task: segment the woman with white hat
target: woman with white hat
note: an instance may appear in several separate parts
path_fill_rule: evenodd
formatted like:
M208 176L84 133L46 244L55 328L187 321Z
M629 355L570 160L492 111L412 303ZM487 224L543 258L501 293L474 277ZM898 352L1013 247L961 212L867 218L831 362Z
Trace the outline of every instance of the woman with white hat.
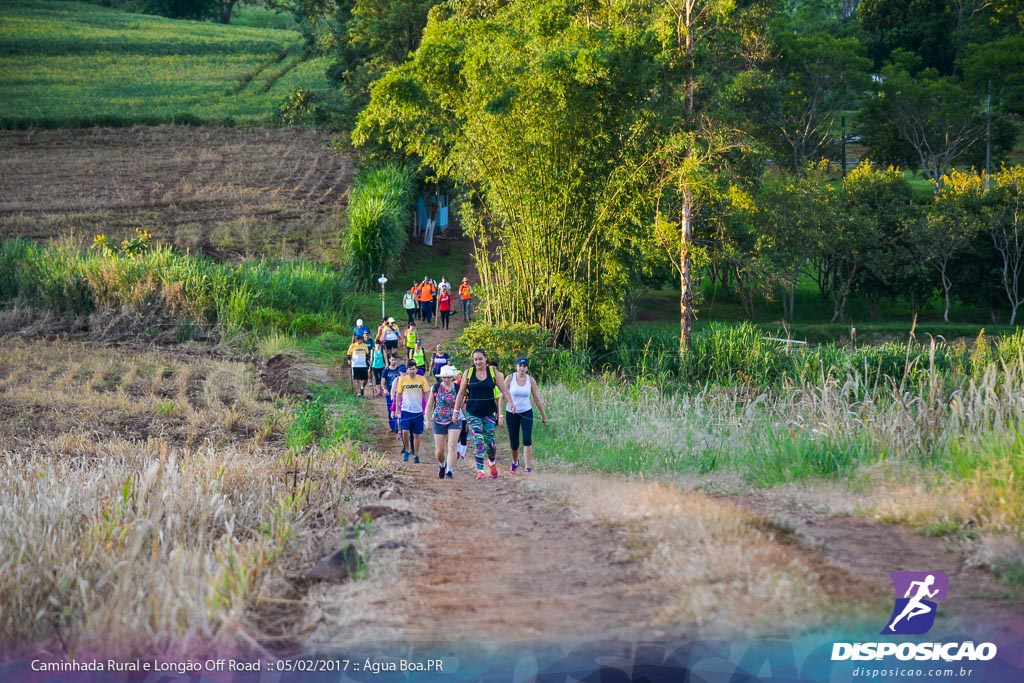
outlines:
M435 453L439 467L438 477L442 479L452 479L457 456L456 450L461 429L461 420L456 417L455 404L459 389L455 384L455 379L459 374L453 365L446 365L440 370L438 383L434 385L427 402L426 413L428 424L432 421L435 444Z

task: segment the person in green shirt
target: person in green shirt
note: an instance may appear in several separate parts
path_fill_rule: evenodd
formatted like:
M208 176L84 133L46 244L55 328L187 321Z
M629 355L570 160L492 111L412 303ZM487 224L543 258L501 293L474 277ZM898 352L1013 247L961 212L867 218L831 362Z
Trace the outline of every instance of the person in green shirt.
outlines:
M415 343L415 347L413 351L412 358L417 363L419 375L426 375L426 360L421 339L417 339Z

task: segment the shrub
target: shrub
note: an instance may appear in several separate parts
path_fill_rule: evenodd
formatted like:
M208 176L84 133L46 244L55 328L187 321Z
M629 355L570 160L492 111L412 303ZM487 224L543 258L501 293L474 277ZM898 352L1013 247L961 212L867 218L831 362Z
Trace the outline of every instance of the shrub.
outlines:
M349 229L343 243L351 277L357 287L364 291L374 282L376 274L394 270L393 266L404 250L408 239L408 230L413 198L412 176L406 168L394 163L388 163L361 171L357 177L351 194L347 212Z
M532 374L542 374L553 352L553 338L551 332L538 325L522 323L499 325L493 325L477 322L466 327L459 338L457 353L460 359L468 363L471 352L477 348L483 348L487 353L489 359L496 362L504 372L513 369L515 359L524 355L530 358ZM563 368L567 360L563 354L558 359Z

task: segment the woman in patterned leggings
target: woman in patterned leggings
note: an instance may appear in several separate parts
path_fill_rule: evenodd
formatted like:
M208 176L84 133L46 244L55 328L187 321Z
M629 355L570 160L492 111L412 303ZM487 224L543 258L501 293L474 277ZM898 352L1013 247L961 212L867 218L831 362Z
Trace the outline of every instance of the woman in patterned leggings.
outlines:
M506 403L514 408L505 385L505 379L501 372L487 367L487 354L480 348L473 350L473 367L464 374L456 401L456 413L464 406L470 431L474 441L478 480L485 478L484 461L486 456L491 479L497 478L498 472L496 463L495 432L496 425L504 425L504 416L498 413L495 389L499 390Z

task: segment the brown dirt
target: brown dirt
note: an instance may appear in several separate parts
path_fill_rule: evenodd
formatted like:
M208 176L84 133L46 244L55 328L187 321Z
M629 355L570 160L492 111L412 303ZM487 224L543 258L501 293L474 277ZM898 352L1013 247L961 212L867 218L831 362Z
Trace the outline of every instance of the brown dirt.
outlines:
M33 131L0 131L0 237L20 236L44 240L71 234L86 241L99 232L118 240L131 235L137 226L149 230L157 241L218 257L261 256L330 257L337 242L337 231L355 169L348 159L328 150L326 138L300 129L223 129L162 126L112 129Z
M659 540L650 535L656 524L646 517L590 518L579 512L579 504L545 482L565 476L543 472L530 478L509 475L499 439L499 463L504 463L498 480L476 481L471 453L458 465L455 481L439 481L429 434L418 465L399 463L395 481L402 503L416 514L418 522L405 528L396 547L402 548L388 581L402 586L391 597L373 602L374 620L390 626L381 636L400 642L490 642L609 637L630 640L685 639L737 630L708 613L697 620L681 619L663 607L687 591L713 591L715 582L731 579L712 577L684 585L668 583L660 568ZM901 570L940 570L950 574L953 591L942 615L949 622L1012 624L1021 617L1024 595L999 583L989 572L967 565L965 554L941 539L921 536L908 527L809 511L766 492L714 499L684 487L670 487L679 500L697 497L713 509L710 515L742 519L770 549L770 561L781 567L791 564L796 576L814 577L805 591L820 593L826 601L824 620L865 619L869 623L885 620L892 598L889 573ZM375 448L397 462L401 443L383 427L383 409L373 400L381 420ZM424 336L427 347L457 337L459 323L447 333L429 328ZM352 630L329 620L321 624L320 639ZM700 566L704 552L673 559ZM758 627L765 633L777 632L778 623L769 621ZM614 481L602 480L588 485L615 487ZM572 482L597 476L575 472ZM672 524L704 523L677 518ZM652 483L634 482L639 488L659 486Z

